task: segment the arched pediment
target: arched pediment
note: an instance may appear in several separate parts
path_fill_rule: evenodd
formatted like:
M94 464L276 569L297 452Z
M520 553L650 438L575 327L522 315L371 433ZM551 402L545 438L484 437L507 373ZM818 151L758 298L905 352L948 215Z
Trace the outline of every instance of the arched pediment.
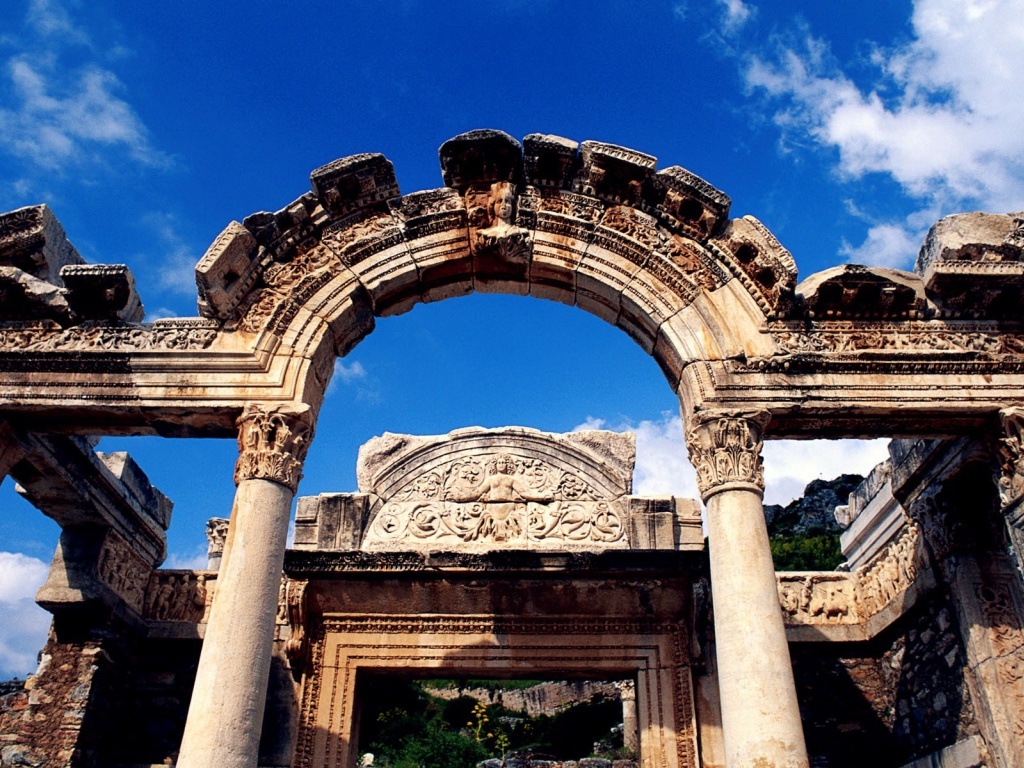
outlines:
M327 324L336 353L344 354L373 328L373 318L405 312L420 301L434 301L475 291L513 293L575 304L622 328L658 360L673 386L690 360L744 352L758 326L788 304L797 274L791 255L753 218L728 221L729 197L679 166L656 172L654 157L613 145L532 134L522 144L498 131L474 131L446 142L439 151L446 188L400 196L391 164L381 155L358 155L336 161L312 173L313 191L276 213L260 213L228 226L197 266L201 311L244 333L268 332L281 338L302 339L316 323ZM735 280L732 301L743 312L720 324L712 308L687 309Z
M622 329L658 362L688 417L701 409L771 412L770 434L796 436L945 433L972 430L1006 405L1024 401L1024 330L1016 310L1024 285L1022 215L968 214L945 218L929 233L914 273L849 265L810 276L798 288L795 262L769 231L752 216L729 219L729 197L680 166L658 170L653 156L610 144L533 134L520 142L499 131L471 131L440 147L443 188L401 195L391 163L380 153L343 158L312 172L312 190L278 211L257 213L228 225L196 266L200 316L139 323L141 305L127 266L84 264L45 205L0 215L0 410L9 420L32 420L32 428L85 433L231 434L246 402L304 404L318 410L337 359L372 331L376 318L405 312L415 305L480 291L527 295L577 306Z

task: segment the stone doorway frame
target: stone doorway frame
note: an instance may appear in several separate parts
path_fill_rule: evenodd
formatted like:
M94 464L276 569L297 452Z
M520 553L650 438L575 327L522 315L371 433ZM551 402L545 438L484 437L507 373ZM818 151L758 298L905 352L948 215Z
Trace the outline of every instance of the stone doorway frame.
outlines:
M354 765L354 732L358 722L356 687L361 673L415 672L441 676L470 674L490 677L553 674L571 677L635 676L641 767L646 768L690 768L698 765L697 729L693 687L682 627L676 623L638 620L627 617L501 617L482 615L422 615L336 614L324 616L312 648L310 683L303 688L295 768Z

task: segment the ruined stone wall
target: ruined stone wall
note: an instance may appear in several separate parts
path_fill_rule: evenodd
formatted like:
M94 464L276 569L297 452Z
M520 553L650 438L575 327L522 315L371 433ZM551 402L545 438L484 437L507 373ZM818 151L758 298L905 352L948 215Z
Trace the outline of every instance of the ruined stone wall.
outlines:
M866 644L807 643L790 645L808 748L813 759L830 768L871 764L879 768L900 766L954 744L979 732L974 708L964 674L965 653L955 622L955 613L947 593L939 589L873 641Z
M525 713L531 717L542 715L551 716L574 704L590 701L598 697L619 700L620 694L616 682L579 680L575 681L550 681L522 689L504 689L474 688L427 689L428 695L449 700L464 696L470 697L487 705L498 704L512 711Z

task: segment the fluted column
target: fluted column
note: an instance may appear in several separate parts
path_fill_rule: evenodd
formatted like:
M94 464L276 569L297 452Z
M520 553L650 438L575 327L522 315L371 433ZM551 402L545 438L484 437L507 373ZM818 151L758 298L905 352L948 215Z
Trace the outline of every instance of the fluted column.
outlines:
M717 661L727 768L807 768L808 761L787 642L783 624L762 503L764 487L761 453L763 431L770 417L765 413L742 414L714 412L696 415L686 436L691 460L697 471L699 489L708 511L709 548Z
M291 505L313 430L309 406L268 406L249 404L238 419L240 455L235 468L236 496L232 512L231 553L222 563L202 649L177 768L252 768L256 766L270 663L281 573Z

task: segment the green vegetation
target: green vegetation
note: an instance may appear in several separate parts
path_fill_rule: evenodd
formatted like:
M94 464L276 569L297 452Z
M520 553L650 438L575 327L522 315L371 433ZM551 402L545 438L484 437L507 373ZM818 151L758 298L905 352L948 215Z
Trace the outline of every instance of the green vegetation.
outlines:
M484 759L528 754L558 760L577 759L590 755L596 742L602 742L623 757L621 733L612 734L612 729L621 722L621 703L617 700L600 699L574 706L553 716L528 717L496 705L487 706L467 696L446 700L429 696L428 688L485 687L476 684L486 682L488 688L509 690L514 687L529 687L525 681L462 681L455 685L446 685L447 681L417 681L381 676L360 681L361 716L359 742L361 752L373 752L377 768L471 768Z
M775 569L779 571L800 571L835 570L843 561L839 539L840 527L835 523L833 512L836 506L846 503L850 494L864 479L858 475L844 474L830 481L816 480L807 485L804 495L783 508L777 505L766 505L770 543Z
M775 536L770 538L770 547L776 571L805 571L834 570L843 562L838 533L818 533L798 534L787 536Z

